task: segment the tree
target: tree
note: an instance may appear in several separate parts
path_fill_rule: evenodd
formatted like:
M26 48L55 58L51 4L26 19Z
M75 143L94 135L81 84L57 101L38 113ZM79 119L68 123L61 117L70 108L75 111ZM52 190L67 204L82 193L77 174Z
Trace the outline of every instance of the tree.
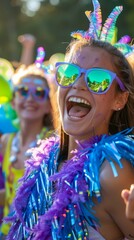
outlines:
M1 14L0 17L0 46L1 44L0 52L0 56L7 59L12 60L18 60L20 55L21 47L17 40L18 35L26 33L30 33L34 35L37 39L36 47L41 45L45 47L47 53L46 57L47 59L53 54L57 52L65 52L67 46L71 39L70 34L73 31L78 30L87 30L89 22L84 13L86 9L87 10L93 10L93 8L91 0L59 0L59 5L51 5L49 0L40 0L41 6L35 14L27 15L24 6L24 0L2 0L0 3ZM101 5L103 14L103 22L107 18L109 14L112 10L115 5L124 5L124 10L117 21L117 25L119 29L118 38L126 34L127 34L133 37L134 33L133 27L134 15L134 0L120 0L116 1L114 0L110 0L106 2L106 0L100 0ZM35 53L36 55L36 48Z

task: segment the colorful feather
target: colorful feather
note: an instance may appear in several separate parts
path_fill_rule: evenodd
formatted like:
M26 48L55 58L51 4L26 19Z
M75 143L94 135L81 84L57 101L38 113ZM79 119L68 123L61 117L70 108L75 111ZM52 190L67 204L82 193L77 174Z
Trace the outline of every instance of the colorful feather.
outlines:
M71 33L71 36L78 39L88 39L86 40L92 39L109 42L110 43L116 47L126 56L127 56L134 52L134 45L129 45L131 38L127 35L123 36L117 43L114 43L118 40L113 39L114 34L115 36L116 30L116 23L117 19L121 12L122 12L123 8L122 6L116 6L113 10L109 15L105 22L103 28L102 25L102 15L100 5L98 1L99 0L92 0L94 8L94 10L93 12L89 11L85 11L85 15L86 15L90 23L89 24L89 29L86 31L82 31L82 30Z
M97 1L99 0L93 0L94 12L89 15L86 11L85 13L88 18L90 22L90 24L88 32L89 35L95 37L93 38L99 39L100 33L102 26L102 16L99 2Z
M35 63L37 66L37 67L41 67L42 64L45 58L45 51L43 47L38 47L37 50L37 54L36 58Z
M132 46L128 45L129 44L119 43L119 42L113 45L117 48L117 49L123 53L124 56L125 54L125 56L133 52L133 50Z
M80 39L84 38L85 32L80 30L76 31L78 32L73 32L72 31L71 36L76 39Z
M47 66L44 64L44 60L46 55L46 52L44 48L40 46L40 47L37 48L37 54L35 62L37 68L42 69L45 73L46 74L50 74L53 70L52 65L51 64Z
M119 43L127 44L131 42L131 37L127 35L123 36L118 42Z
M101 41L106 41L111 43L113 36L115 28L115 25L118 17L121 12L122 12L123 8L122 6L116 6L110 14L105 22L104 26L103 26L100 38Z

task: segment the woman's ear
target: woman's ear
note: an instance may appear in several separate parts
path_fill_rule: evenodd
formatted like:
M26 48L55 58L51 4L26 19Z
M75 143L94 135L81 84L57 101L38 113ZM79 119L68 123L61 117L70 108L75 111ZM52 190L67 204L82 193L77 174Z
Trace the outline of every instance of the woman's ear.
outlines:
M114 103L113 110L117 111L123 109L125 106L128 100L129 92L127 91L123 92L122 92L117 95L115 100Z

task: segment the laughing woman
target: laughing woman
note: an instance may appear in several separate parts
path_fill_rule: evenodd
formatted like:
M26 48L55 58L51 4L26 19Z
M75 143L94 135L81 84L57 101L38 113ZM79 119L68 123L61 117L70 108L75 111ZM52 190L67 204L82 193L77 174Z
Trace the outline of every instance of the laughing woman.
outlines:
M107 42L95 39L95 35L90 36L89 30L89 36L84 38L71 42L66 55L65 62L56 64L56 79L58 86L58 105L60 114L61 128L61 132L60 137L54 137L44 141L40 147L33 150L32 158L27 161L27 171L17 192L16 198L14 202L14 213L8 220L13 221L12 226L7 239L50 240L66 239L70 240L74 240L78 239L83 240L103 240L101 239L114 240L127 238L134 239L134 224L125 217L125 205L121 197L121 190L129 187L134 181L134 142L132 138L131 127L134 126L134 114L133 110L134 102L134 84L131 67L124 56L118 49ZM93 31L93 23L91 28Z

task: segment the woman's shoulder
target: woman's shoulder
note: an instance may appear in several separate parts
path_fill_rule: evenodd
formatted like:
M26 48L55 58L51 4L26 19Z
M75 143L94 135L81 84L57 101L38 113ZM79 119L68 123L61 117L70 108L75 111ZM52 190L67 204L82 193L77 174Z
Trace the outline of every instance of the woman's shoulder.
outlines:
M122 167L121 159L125 159L131 163L133 166L134 164L134 135L129 135L130 129L129 129L122 132L117 133L113 135L103 137L99 143L98 145L98 149L97 150L102 152L102 154L109 162L109 163L113 162L117 163Z
M9 139L15 135L15 133L5 133L7 134L3 134L1 137L1 143L4 145L6 145Z
M108 187L111 187L112 188L114 184L117 186L124 183L130 182L130 183L134 181L134 170L133 166L130 162L125 159L121 159L120 163L122 164L120 165L116 163L115 161L114 166L116 170L116 174L113 170L111 166L111 163L106 159L103 163L100 169L100 180L103 186L110 188Z
M16 133L5 133L7 134L3 134L0 139L0 153L4 156L6 149L8 145L12 140L14 136Z
M114 163L120 165L118 166L122 167L121 159L125 159L129 162L134 166L134 135L129 135L130 130L125 130L125 131L112 135L107 135L97 136L92 139L90 139L90 141L83 143L82 147L83 149L79 151L80 155L84 155L83 154L84 151L86 156L87 161L91 161L89 162L94 165L95 160L97 165L97 166L101 166L104 161L107 160L112 168L113 168L114 173L116 176L116 172L114 169Z
M125 132L114 135L116 136L111 136L107 138L103 146L104 150L102 150L105 157L100 169L100 180L103 187L107 189L111 189L122 186L123 188L123 184L129 184L134 181L134 173L133 175L134 165L134 135L130 135L126 134L126 130Z

